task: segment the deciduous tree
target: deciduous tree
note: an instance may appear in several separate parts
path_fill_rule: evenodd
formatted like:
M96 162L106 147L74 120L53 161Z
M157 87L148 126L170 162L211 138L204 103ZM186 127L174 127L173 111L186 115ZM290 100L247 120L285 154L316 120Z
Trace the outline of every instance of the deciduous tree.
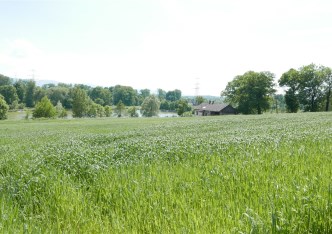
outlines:
M125 86L117 85L113 88L113 103L119 103L120 99L124 105L128 106L132 106L136 104L137 94L136 90L129 86Z
M226 89L222 92L222 96L226 96L226 101L227 101L236 106L239 112L245 114L262 114L263 111L269 109L270 105L269 99L271 95L275 92L273 80L274 80L274 74L267 72L259 72L249 71L242 75L236 76L232 81L228 83Z
M30 79L27 83L25 97L25 103L27 107L33 107L34 105L34 100L36 84L35 81L31 80Z
M278 82L280 87L288 87L288 91L286 89L285 100L287 107L287 111L292 113L296 113L298 111L300 104L299 106L298 94L300 86L300 75L298 71L294 69L290 69L290 70L282 74L282 75Z
M145 98L145 99L141 107L141 111L143 116L148 117L150 117L158 115L159 110L160 106L160 103L158 99L155 95L150 95L149 97Z
M72 91L72 100L73 98L72 106L73 116L76 117L80 118L85 116L87 114L88 108L89 103L90 99L87 94L86 91L78 87L75 87Z
M123 113L124 109L125 111L125 106L122 102L121 100L120 100L117 105L116 108L116 112L118 115L118 117L121 117Z
M323 85L324 79L322 71L321 73L321 68L317 66L314 64L309 64L311 65L304 66L299 69L300 81L299 99L304 108L304 111L308 111L313 112L319 111L324 97L323 90Z
M5 86L0 86L0 93L4 98L5 99L7 104L10 105L15 101L18 101L18 95L17 95L15 87L12 85L3 85Z
M180 116L184 115L182 114L189 111L191 111L191 106L189 106L188 101L183 99L182 99L180 100L179 100L177 104L177 108L176 110L178 115Z

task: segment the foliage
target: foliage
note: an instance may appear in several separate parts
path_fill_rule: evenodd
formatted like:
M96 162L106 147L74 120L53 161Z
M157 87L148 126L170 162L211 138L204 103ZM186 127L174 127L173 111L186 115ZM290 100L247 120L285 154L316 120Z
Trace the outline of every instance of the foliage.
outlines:
M10 110L15 110L19 109L20 106L19 105L18 100L16 100L12 102L9 106Z
M66 87L56 86L52 87L51 87L46 90L48 98L49 98L53 105L55 105L60 101L65 107L70 108L70 106L68 106L69 99L69 95L70 89Z
M300 68L297 70L291 69L283 74L279 81L279 85L282 87L287 87L285 98L287 106L288 112L297 112L301 105L303 111L307 111L314 112L322 110L328 111L330 103L331 97L331 89L332 81L331 68L322 66L318 66L314 64L310 64Z
M107 117L111 117L112 113L112 107L107 105L107 106L104 107L105 111L105 116Z
M61 102L59 101L58 100L56 107L55 106L57 115L59 118L63 118L67 117L68 114L67 113L66 109L63 107Z
M306 111L315 112L320 110L321 101L323 100L323 92L322 90L323 78L320 72L320 67L318 67L314 64L309 64L311 65L304 66L300 68L299 73L301 78L300 82L300 86L299 97L300 102L303 106L304 111Z
M291 113L295 113L299 110L299 106L298 93L300 86L300 75L298 71L294 69L290 69L290 70L282 74L282 75L278 82L281 87L289 87L289 88L286 92L285 96L285 100L287 107L287 111Z
M7 104L10 105L15 101L18 101L18 95L17 95L15 87L12 85L2 85L4 86L0 86L0 95L2 95L6 101Z
M29 122L23 121L7 121L0 123L0 175L1 233L78 233L123 233L332 233L331 190L332 144L331 133L332 125L330 113L285 114L252 116L229 116L205 118L191 118L95 119L54 120Z
M249 71L242 75L236 76L232 81L228 83L226 89L222 93L223 96L226 96L226 101L236 106L239 112L245 114L262 114L262 112L267 110L270 106L270 101L269 103L270 96L276 91L273 89L274 85L273 81L274 79L274 74L267 72L259 72Z
M12 82L11 78L8 77L1 74L0 75L0 86L9 85L13 84L12 83Z
M44 89L38 86L36 88L35 86L34 97L34 101L35 103L40 101L43 97L47 96L47 91Z
M172 91L168 91L166 94L166 100L171 101L177 101L181 99L181 91L177 89L176 89Z
M86 116L87 114L90 101L91 101L86 92L86 91L78 87L76 87L73 89L72 96L72 100L73 98L72 105L73 117L77 117L80 118Z
M145 98L145 99L142 104L141 108L141 112L143 116L148 117L157 116L159 111L160 106L160 102L156 96L154 95L150 95L149 97Z
M96 103L102 105L102 106L111 105L112 101L112 95L111 91L107 88L102 87L98 86L98 87L93 88L89 93L90 98Z
M178 115L181 116L183 115L183 113L191 111L191 106L189 105L187 100L182 99L180 100L179 100L177 104L177 108L176 110Z
M166 99L166 91L162 89L159 88L157 91L158 95L158 98L161 102Z
M7 113L9 109L9 107L6 102L3 96L1 94L0 96L0 120L3 120L7 118Z
M35 93L36 85L35 81L31 80L29 80L26 85L25 100L26 107L34 107L35 101Z
M292 113L296 113L299 109L299 101L297 95L291 90L287 90L285 94L285 100L287 107L287 112Z
M27 82L26 80L17 80L14 84L14 86L20 102L23 103L25 99L25 94L26 90Z
M323 67L322 66L320 75L322 76L323 80L323 91L325 95L325 111L329 111L330 110L330 106L332 101L332 69L328 67Z
M86 115L88 117L96 118L94 117L104 117L105 115L105 110L103 106L99 104L94 103L90 98L88 103Z
M135 106L131 106L133 107L129 107L127 111L131 118L132 117L139 117L139 114L138 116L137 110Z
M46 96L42 98L40 102L37 103L33 112L33 117L36 118L51 118L55 117L57 113L55 108L47 97L48 96Z
M185 117L192 117L193 115L192 111L186 111L188 112L185 112L180 116Z
M116 85L113 90L113 103L119 103L120 100L124 105L128 106L132 106L136 104L137 94L137 93L132 87L128 86L126 86Z
M204 97L200 96L196 96L195 99L195 105L199 105L203 103L204 101L205 103L205 101Z
M274 94L272 98L270 99L271 103L270 105L271 107L271 113L273 112L278 113L282 113L286 112L286 106L285 99L284 95L280 94Z
M122 116L124 109L125 111L125 106L122 102L121 99L117 104L116 108L116 112L119 118L120 117Z

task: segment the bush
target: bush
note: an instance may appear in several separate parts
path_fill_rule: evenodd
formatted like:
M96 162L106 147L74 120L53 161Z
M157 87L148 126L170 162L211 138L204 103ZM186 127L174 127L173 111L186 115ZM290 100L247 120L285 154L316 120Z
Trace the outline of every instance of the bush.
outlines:
M193 115L191 111L186 111L188 112L184 112L182 115L182 117L193 117Z
M55 106L57 115L59 118L63 118L67 117L67 113L66 109L65 109L60 101L58 101L56 107Z
M56 111L55 107L54 107L49 99L48 100L47 96L46 96L42 98L40 102L37 103L34 111L33 112L33 117L36 118L54 118L56 115L57 114Z
M107 105L107 106L104 107L105 111L105 116L107 117L111 117L112 113L112 107Z
M8 119L7 118L7 113L9 109L9 107L6 102L3 96L1 94L0 96L0 120Z
M128 112L131 118L132 117L138 117L139 115L138 114L135 106L130 107L128 108Z
M17 110L19 107L18 101L16 100L12 102L13 103L9 105L10 110Z

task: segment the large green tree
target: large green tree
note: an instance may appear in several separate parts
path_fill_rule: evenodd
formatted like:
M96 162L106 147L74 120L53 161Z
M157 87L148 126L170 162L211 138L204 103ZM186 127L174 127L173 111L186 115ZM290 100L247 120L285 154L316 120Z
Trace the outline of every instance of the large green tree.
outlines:
M5 99L7 104L11 105L14 101L18 101L18 96L16 92L16 88L12 85L3 85L5 86L0 86L0 93Z
M89 105L90 99L87 94L87 92L79 87L75 87L72 91L72 105L73 117L77 117L80 118L86 116L89 109Z
M22 103L24 102L26 90L27 82L26 80L17 80L14 84L14 86L16 89L17 94L20 102Z
M25 99L25 103L27 107L34 107L35 93L36 88L36 84L34 80L29 80L27 83L26 88Z
M304 111L308 111L313 112L320 111L324 97L323 88L324 77L322 71L323 67L319 67L314 64L310 64L302 67L299 70L300 79L300 83L299 98L300 102L303 106Z
M150 95L149 97L145 98L145 99L142 104L141 109L142 115L146 117L150 117L158 115L159 110L160 106L160 102L158 98L154 95Z
M94 88L89 91L89 95L92 100L97 103L104 106L109 105L111 105L112 101L112 95L111 91L107 88L101 87L99 86Z
M7 118L7 113L9 109L9 107L6 102L3 96L1 94L0 96L0 120L3 120Z
M298 94L300 86L300 75L298 71L292 68L288 71L282 74L282 75L278 82L280 87L288 87L285 94L285 100L287 108L287 111L292 113L296 113L299 109L300 104L299 103Z
M181 90L176 89L172 91L168 91L166 94L166 100L171 101L177 101L181 99L181 94L182 96Z
M269 100L271 96L275 91L274 86L274 74L267 72L259 72L249 71L241 75L236 76L232 81L227 84L226 89L222 92L222 96L226 96L226 101L236 106L239 112L245 114L261 114L270 107L270 102Z
M303 66L297 70L291 69L283 74L279 80L279 86L287 88L285 96L288 112L297 112L300 106L303 111L309 111L313 112L323 110L325 106L325 111L328 111L330 105L332 80L331 69L327 67L322 66L318 66L314 64L308 64L310 65Z
M137 96L137 92L132 87L128 86L125 86L117 85L112 89L113 99L113 103L119 103L120 99L124 105L128 106L132 106L136 104Z

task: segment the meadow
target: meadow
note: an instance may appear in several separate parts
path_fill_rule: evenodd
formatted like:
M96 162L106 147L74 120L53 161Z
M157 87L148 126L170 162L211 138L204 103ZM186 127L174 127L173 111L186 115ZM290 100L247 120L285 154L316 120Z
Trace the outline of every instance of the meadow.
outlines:
M0 233L332 233L332 113L300 113L296 114L266 114L258 116L232 116L177 118L116 118L53 120L6 120L0 122Z

